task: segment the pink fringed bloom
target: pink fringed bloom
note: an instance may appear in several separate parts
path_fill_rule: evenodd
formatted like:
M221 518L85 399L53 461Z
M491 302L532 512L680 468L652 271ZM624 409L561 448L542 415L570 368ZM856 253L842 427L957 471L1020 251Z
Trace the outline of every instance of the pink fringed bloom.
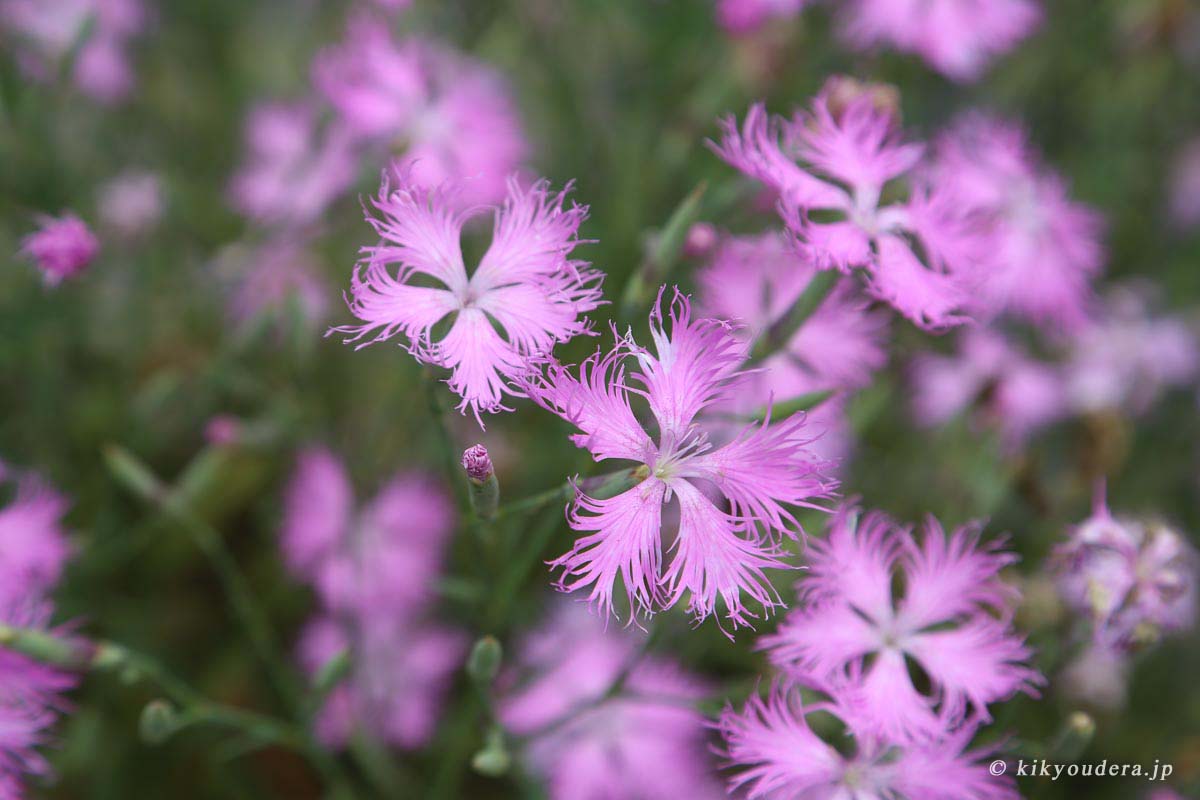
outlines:
M769 118L763 105L752 106L740 131L732 118L724 120L722 141L713 148L726 162L780 194L780 210L802 253L819 269L864 270L869 292L924 328L935 329L966 322L970 285L974 280L980 243L972 223L934 187L915 185L907 200L881 205L885 186L912 174L923 154L923 145L901 141L894 112L880 103L881 95L833 78L815 99L810 114L799 112L791 119ZM809 212L835 217L834 221L815 221Z
M432 582L441 568L443 548L452 530L453 510L444 492L425 475L407 472L392 479L367 506L356 513L352 488L343 462L324 449L312 449L302 454L288 488L281 537L286 562L295 576L314 585L324 604L333 611L395 618L410 616L425 605L431 596Z
M979 213L987 230L987 242L977 299L981 314L1008 312L1040 324L1052 323L1057 328L1075 329L1085 321L1092 294L1090 283L1103 265L1104 253L1100 240L1102 219L1095 210L1071 201L1063 178L1041 165L1023 130L1017 125L975 112L961 117L939 141L933 167L935 179L951 200Z
M67 505L66 499L33 475L17 475L0 463L0 484L9 483L15 487L15 496L0 512L0 607L47 594L58 581L70 551L62 521Z
M467 637L463 632L430 623L406 624L381 614L356 618L353 625L332 616L320 616L307 625L299 646L299 658L308 675L315 677L330 660L346 650L352 654L353 669L349 677L331 691L315 722L317 736L330 747L345 747L356 733L363 733L407 750L426 746L434 734L447 691L467 652Z
M1192 384L1200 373L1200 347L1194 322L1180 316L1156 315L1152 310L1151 297L1144 287L1122 286L1112 291L1093 320L1072 336L1070 353L1066 366L1067 400L1075 410L1084 413L1120 408L1134 414L1145 413L1166 388Z
M808 0L717 0L716 14L718 23L729 33L736 35L754 32L773 20L786 19L796 15L806 4Z
M1127 649L1155 641L1163 632L1177 632L1191 627L1195 623L1199 557L1187 540L1176 531L1160 523L1113 517L1100 496L1092 516L1077 526L1055 555L1060 592L1071 607L1091 620L1095 640L1106 646Z
M912 363L913 405L916 418L924 426L941 425L963 412L972 411L979 422L999 429L1003 443L1010 450L1019 448L1037 431L1064 416L1067 410L1063 397L1065 384L1060 370L1049 364L1040 362L1021 352L996 329L975 327L963 333L957 353L950 356L922 354Z
M354 181L358 166L358 158L347 132L338 123L321 126L314 109L305 103L290 104L272 103L258 106L251 111L246 128L246 155L242 165L232 179L229 190L232 204L238 211L262 223L285 225L302 225L317 220L332 202L350 188Z
M612 498L594 498L581 491L569 511L570 527L584 535L552 566L564 569L558 585L564 592L591 587L590 599L606 614L612 613L618 577L623 582L632 613L672 606L690 593L689 609L699 621L716 612L719 599L735 626L749 624L743 594L768 610L781 604L763 570L786 567L776 533L795 538L798 525L787 505L809 506L832 491L835 482L823 476L824 465L806 448L810 440L803 415L795 415L781 422L748 425L729 443L714 449L696 419L701 412L728 398L746 374L737 370L746 350L727 323L712 319L693 319L689 300L677 292L669 310L670 330L665 326L661 294L649 318L655 353L640 348L628 337L620 338L608 354L597 353L580 365L577 377L554 363L527 388L532 399L580 428L572 440L598 460L618 459L638 462L644 481ZM679 529L669 548L661 529L664 505L674 499L679 509ZM635 396L645 398L657 424L656 440L636 418L630 403ZM639 372L627 378L626 367L631 358L640 366ZM716 505L706 492L714 492L730 505Z
M706 692L703 683L668 660L639 653L638 636L627 630L613 631L577 605L559 605L545 625L525 638L517 649L518 668L501 679L517 685L502 696L497 706L501 723L515 736L527 737L525 756L529 768L545 782L550 800L675 800L716 800L725 796L706 762L706 720L690 706ZM628 671L620 693L608 699L604 694Z
M752 800L893 800L900 797L906 800L1020 800L1012 776L990 774L988 766L995 752L966 749L975 729L969 726L920 742L893 739L880 734L841 698L804 704L796 687L774 686L767 698L752 697L741 712L727 707L718 722L730 766L738 770L730 779L731 791ZM810 714L831 715L845 724L853 750L847 754L845 740L826 741L808 724Z
M932 67L953 80L967 82L979 79L993 59L1011 50L1040 24L1042 13L1037 0L846 0L842 8L843 35L852 44L863 49L883 45L920 56Z
M437 43L416 39L395 41L384 23L365 15L353 19L343 42L322 52L314 63L313 79L317 89L337 111L347 128L362 140L404 148L402 164L417 184L429 190L449 180L463 180L462 189L453 198L461 208L502 201L508 192L507 177L518 171L529 149L509 87L501 76L488 67Z
M48 666L0 646L0 800L18 800L27 796L23 785L25 776L47 777L51 772L50 765L37 749L49 741L49 730L67 703L61 695L75 686L76 678L71 674ZM0 622L7 625L53 634L58 632L49 627L50 605L31 594L17 599L0 599Z
M28 235L22 241L21 253L35 262L42 273L45 283L50 286L56 286L62 281L80 273L94 260L100 249L99 241L85 223L74 214L66 213L60 217L40 216L38 220L41 227L37 232Z
M146 28L146 14L141 0L0 0L0 25L20 40L18 57L26 73L39 80L49 81L63 59L75 50L72 76L77 88L100 102L115 102L127 97L134 85L133 70L126 51L131 40Z
M858 508L846 507L833 519L827 540L809 541L809 573L798 589L802 605L791 612L777 633L762 640L773 661L804 680L840 688L871 729L892 740L928 738L965 718L988 721L987 705L1022 691L1032 694L1041 677L1027 665L1031 652L1011 627L1009 607L1018 592L998 579L998 571L1016 559L994 545L979 546L979 525L965 526L947 537L939 523L930 516L920 539L877 511L860 516ZM930 678L931 692L925 695L914 686L905 662L907 657L917 663ZM904 594L897 596L893 587L898 574L903 576Z
M105 226L126 238L139 236L156 225L163 213L164 201L161 180L155 172L137 171L119 174L102 187L98 201L101 220Z
M364 259L351 284L350 309L364 324L335 329L352 335L352 342L374 334L364 345L401 335L403 344L418 361L451 369L449 387L463 399L458 409L475 413L504 411L503 398L515 393L510 381L526 373L529 358L547 355L554 345L590 331L582 315L601 305L601 274L585 262L569 258L588 209L576 204L564 208L566 191L553 193L545 181L526 189L510 180L506 203L494 212L493 240L470 277L467 273L460 246L461 227L479 210L459 212L453 199L458 183L429 190L406 180L394 190L385 174L379 196L373 201L382 218L367 217L383 242L363 249ZM450 315L454 322L440 340L433 340L433 327Z

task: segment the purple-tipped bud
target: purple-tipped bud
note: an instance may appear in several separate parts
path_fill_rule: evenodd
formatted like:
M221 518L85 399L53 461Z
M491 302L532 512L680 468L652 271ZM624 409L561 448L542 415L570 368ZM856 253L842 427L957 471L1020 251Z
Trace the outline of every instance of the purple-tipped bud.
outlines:
M42 272L46 283L53 286L81 272L96 257L100 247L99 241L84 222L75 215L68 213L59 218L44 216L39 219L40 229L22 239L21 253L31 258Z
M481 444L477 444L464 451L462 459L462 465L471 481L482 483L494 475L494 470L492 462L486 448Z

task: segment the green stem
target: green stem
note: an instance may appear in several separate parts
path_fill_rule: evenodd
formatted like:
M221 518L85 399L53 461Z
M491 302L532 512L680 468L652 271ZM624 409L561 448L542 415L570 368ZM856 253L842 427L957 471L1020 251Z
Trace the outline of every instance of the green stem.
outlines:
M438 387L441 382L434 375L431 368L425 367L422 382L426 398L428 410L434 424L434 431L438 453L447 484L452 488L460 510L468 511L468 499L460 476L462 471L460 463L461 453L456 451L448 420L448 409Z
M654 289L668 281L680 257L692 224L698 219L708 184L702 182L679 203L656 238L653 246L645 262L631 274L623 291L618 311L618 320L627 320L644 311Z
M753 366L765 360L787 345L793 336L818 309L836 286L841 276L836 270L823 270L817 272L810 280L806 287L782 318L768 328L755 344L746 366Z
M202 520L142 462L126 450L117 446L109 446L105 452L105 459L115 477L140 498L171 518L190 535L196 545L205 555L216 573L232 612L246 631L252 645L267 668L273 684L284 698L292 712L298 715L303 713L302 689L283 657L271 629L270 623L219 532Z

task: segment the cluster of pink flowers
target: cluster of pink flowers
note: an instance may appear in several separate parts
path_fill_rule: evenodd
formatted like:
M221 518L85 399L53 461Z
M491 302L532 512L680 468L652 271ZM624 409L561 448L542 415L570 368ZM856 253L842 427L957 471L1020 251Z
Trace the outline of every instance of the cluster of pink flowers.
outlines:
M865 273L867 291L925 329L937 330L1006 312L1062 326L1081 324L1090 294L1090 280L1101 267L1100 224L1095 213L1068 200L1062 180L1038 165L1021 129L982 115L969 115L952 127L928 156L924 144L905 140L899 128L895 96L884 87L865 86L846 78L832 78L814 100L810 111L787 118L770 118L761 104L752 107L740 129L732 119L724 121L722 139L713 147L723 159L778 194L779 210L800 251L816 268Z
M1054 361L1035 357L999 328L974 328L963 334L953 355L921 354L911 364L914 412L919 423L937 426L967 411L978 424L999 429L1005 447L1014 451L1045 426L1071 416L1112 410L1135 415L1145 413L1166 389L1193 385L1200 374L1200 338L1195 323L1179 316L1152 314L1148 294L1137 287L1119 285L1095 306L1091 316L1065 335L1053 337L1051 345L1058 352Z
M79 274L95 259L100 249L99 240L83 220L71 213L66 213L59 217L43 216L39 218L40 229L26 236L22 241L21 253L32 260L38 267L47 286L56 286L63 281Z
M66 58L73 55L72 78L78 88L92 98L105 103L117 102L128 96L134 86L135 79L128 52L132 40L146 29L148 15L140 0L0 0L0 29L14 39L14 47L20 63L27 75L38 80L49 81Z
M57 583L70 552L61 520L66 508L66 500L37 477L16 472L10 466L0 463L0 482L5 490L15 488L13 499L0 510L0 622L15 627L55 633L49 622L54 608L48 596ZM47 776L51 767L36 749L48 742L49 730L65 704L62 695L76 684L76 677L0 646L0 798L21 798L24 775Z
M349 301L351 310L363 324L335 329L370 343L401 336L403 345L420 362L450 369L449 387L462 398L459 408L476 414L506 410L504 398L520 392L513 384L524 376L531 360L547 355L554 345L590 331L583 315L601 305L600 274L586 262L570 257L579 240L576 233L587 214L586 206L566 205L567 190L555 193L544 180L526 188L510 179L504 205L494 210L492 243L469 276L459 244L463 226L483 208L462 209L457 197L462 182L447 183L429 190L405 172L394 189L388 174L372 204L382 217L367 216L382 242L364 248L361 268L354 276ZM452 315L453 323L440 339L433 339L435 325Z
M498 203L508 194L507 179L521 167L529 148L509 87L501 76L488 67L427 38L395 39L384 25L366 16L352 19L343 42L321 53L313 65L314 85L353 137L365 144L404 147L399 168L408 170L419 185L430 189L450 179L468 179L456 199L465 207L481 203Z
M525 740L525 762L545 782L551 800L588 800L595 797L620 798L717 800L725 796L706 758L707 721L693 706L707 691L703 682L666 658L639 653L639 635L627 630L616 632L577 605L558 605L547 621L518 644L517 666L501 679L509 688L502 692L497 713L506 730ZM618 693L608 694L620 682Z
M366 507L357 510L350 480L343 463L325 449L313 449L302 453L288 490L281 540L285 560L292 574L314 588L322 609L303 633L299 649L301 663L313 676L342 651L351 652L354 670L349 679L332 690L316 721L318 735L331 746L344 746L356 731L366 731L404 749L421 747L432 737L445 691L466 650L466 635L429 617L446 542L453 528L453 511L448 497L425 475L413 472L395 476Z
M1043 16L1037 0L841 0L836 3L841 39L855 49L868 50L884 47L919 56L932 68L956 82L977 81L995 59L1011 50L1037 28ZM775 20L792 17L808 5L807 0L717 0L717 20L725 30L736 35L752 32Z
M247 156L229 186L234 207L259 223L294 227L310 225L355 183L362 163L397 156L396 168L426 190L450 180L464 181L455 198L463 209L479 203L499 203L506 195L508 177L519 170L529 148L507 83L490 68L427 38L395 39L382 19L365 13L351 18L343 41L320 52L312 65L314 96L301 102L263 104L252 111L246 129Z
M1011 615L1017 595L997 574L1015 559L992 545L979 544L979 525L967 525L948 536L931 516L920 537L878 512L862 515L858 507L846 506L833 518L827 539L810 541L809 575L797 586L801 605L790 613L781 628L760 643L784 675L765 699L752 698L741 712L727 708L720 721L731 765L738 768L731 781L753 798L784 796L846 796L934 798L936 787L955 785L964 797L1017 798L1011 778L992 776L984 762L992 753L965 749L980 727L990 721L988 705L1022 692L1033 694L1043 678L1027 664L1032 653L1012 628ZM850 756L818 736L806 721L813 712L831 713L843 722L855 745ZM905 662L910 658L928 678L929 689L917 688ZM805 703L801 692L820 693L825 699Z
M623 582L630 614L650 613L688 598L688 608L698 621L718 612L719 603L734 626L747 625L754 614L745 607L744 595L768 611L781 604L764 570L785 567L782 537L796 538L799 526L788 506L814 506L836 486L825 474L827 466L807 447L812 439L802 413L776 423L747 424L723 446L713 448L698 416L731 397L744 381L745 346L730 324L716 319L694 319L689 300L677 291L664 315L662 291L649 319L654 352L647 351L625 335L606 354L598 351L573 372L556 362L528 379L526 390L533 400L579 428L572 440L599 461L614 459L635 463L641 483L613 497L597 498L580 491L569 512L570 527L583 534L571 550L552 564L564 572L558 584L562 590L590 589L590 599L605 615L613 612L618 578ZM657 437L638 419L630 403L636 397L645 398L657 429ZM678 505L678 527L671 542L663 514L664 506L674 499ZM638 372L627 374L629 364L637 364Z

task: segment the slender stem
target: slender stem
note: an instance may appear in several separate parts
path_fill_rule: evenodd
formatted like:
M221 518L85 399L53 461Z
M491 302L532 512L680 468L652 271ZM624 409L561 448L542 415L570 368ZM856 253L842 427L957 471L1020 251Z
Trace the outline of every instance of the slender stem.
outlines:
M747 365L752 366L762 362L787 345L791 338L818 309L836 286L841 276L836 270L823 270L816 273L788 311L765 332L755 344Z
M574 486L568 482L544 491L501 506L497 510L495 519L498 519L537 510L544 506L573 498L575 493Z
M273 683L295 714L303 714L302 688L282 656L267 617L219 532L201 519L142 462L123 448L111 445L104 454L114 476L139 497L171 518L185 530L208 559L222 586L223 592L233 613L245 630L253 646L266 667Z
M461 468L459 461L461 453L456 452L448 420L448 410L439 388L440 381L436 378L431 369L427 367L423 370L422 383L430 416L434 424L436 444L447 484L451 487L460 510L466 511L468 507L468 499L460 476Z
M651 300L651 292L669 279L686 243L687 235L693 223L698 219L707 187L706 182L702 182L679 203L658 235L651 250L643 264L630 275L624 288L618 310L618 320L627 320L640 312L644 312L644 306Z
M179 708L179 729L196 724L215 724L241 731L255 741L280 745L306 755L331 786L344 789L350 785L333 758L313 742L307 732L291 723L265 714L212 701L150 656L113 642L89 642L76 638L63 638L41 631L0 624L0 645L45 663L73 671L111 672L151 681Z
M572 707L565 713L522 737L528 739L540 737L559 729L584 712L598 707L622 694L629 679L633 672L643 660L657 640L661 629L656 620L651 623L648 634L631 654L605 690L591 699Z

